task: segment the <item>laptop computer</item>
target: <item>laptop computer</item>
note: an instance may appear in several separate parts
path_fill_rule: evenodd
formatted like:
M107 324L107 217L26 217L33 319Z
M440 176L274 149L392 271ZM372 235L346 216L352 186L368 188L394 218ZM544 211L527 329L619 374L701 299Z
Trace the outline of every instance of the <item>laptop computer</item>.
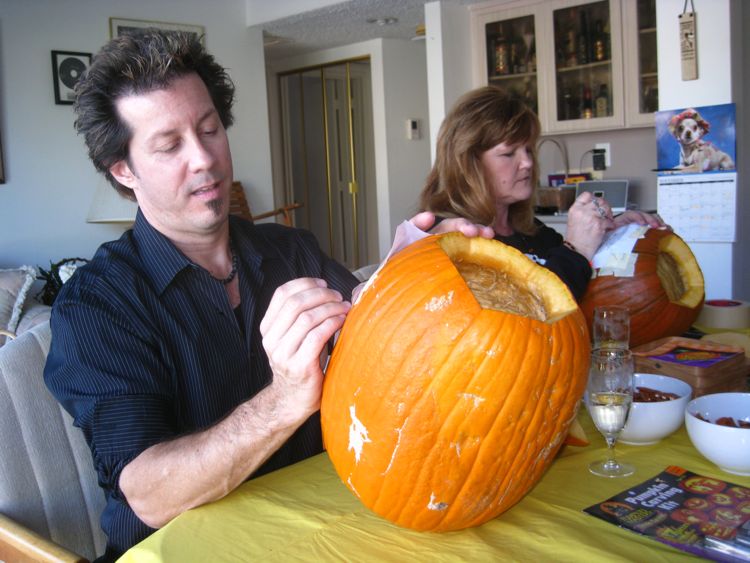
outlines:
M582 181L577 184L576 191L576 198L585 191L591 192L596 197L602 197L609 203L613 213L622 213L627 209L629 180L623 179L621 180L598 180Z

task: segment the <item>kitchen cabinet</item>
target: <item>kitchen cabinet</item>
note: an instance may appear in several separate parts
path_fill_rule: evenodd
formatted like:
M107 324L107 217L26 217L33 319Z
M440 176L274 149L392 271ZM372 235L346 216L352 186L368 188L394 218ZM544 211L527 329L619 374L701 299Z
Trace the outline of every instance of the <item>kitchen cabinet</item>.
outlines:
M537 113L539 112L539 90L536 55L537 41L537 19L533 13L526 13L522 10L515 17L511 11L500 21L487 21L484 28L484 38L485 56L484 75L486 82L504 88L514 95L519 97Z
M625 44L624 58L626 82L625 86L626 112L626 126L654 126L654 114L658 109L658 79L656 13L656 0L623 0L623 28Z
M545 134L602 130L653 124L652 113L658 103L655 38L655 0L556 0L542 2L538 0L515 0L470 6L475 85L495 84L506 89L523 100L536 111Z

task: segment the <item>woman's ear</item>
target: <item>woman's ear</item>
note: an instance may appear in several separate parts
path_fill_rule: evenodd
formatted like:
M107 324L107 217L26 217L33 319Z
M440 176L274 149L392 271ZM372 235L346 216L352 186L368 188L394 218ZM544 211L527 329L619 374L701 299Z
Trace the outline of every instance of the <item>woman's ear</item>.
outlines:
M121 160L113 164L109 169L109 171L116 180L121 184L129 188L133 189L136 187L137 179L136 175L134 174L126 160Z

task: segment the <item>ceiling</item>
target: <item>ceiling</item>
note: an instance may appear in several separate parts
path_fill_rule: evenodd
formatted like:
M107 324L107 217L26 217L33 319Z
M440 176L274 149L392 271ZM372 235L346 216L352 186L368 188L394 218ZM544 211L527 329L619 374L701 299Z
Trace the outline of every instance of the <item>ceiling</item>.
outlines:
M387 38L410 39L416 36L416 26L424 24L424 5L427 0L350 0L307 12L260 24L266 36L266 43L265 55L268 60L276 60L308 52L340 46L378 38ZM467 5L477 2L477 0L443 0L444 3ZM396 22L390 25L385 25L376 21L396 17Z

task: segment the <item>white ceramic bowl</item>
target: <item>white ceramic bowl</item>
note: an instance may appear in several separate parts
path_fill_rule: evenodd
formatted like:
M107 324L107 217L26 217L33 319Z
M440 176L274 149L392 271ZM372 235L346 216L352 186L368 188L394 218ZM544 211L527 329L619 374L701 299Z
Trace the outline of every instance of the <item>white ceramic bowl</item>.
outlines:
M750 476L750 428L739 428L720 425L713 423L719 418L728 416L750 422L750 393L719 393L698 397L689 403L685 412L685 422L690 439L699 452L726 472L739 475ZM699 414L712 422L705 422L694 415Z
M635 373L634 378L634 388L645 387L659 391L677 394L679 398L667 401L651 402L633 402L627 423L618 438L618 442L634 445L647 445L656 443L679 429L683 422L685 409L692 395L692 389L690 385L676 378L663 375L642 373Z

